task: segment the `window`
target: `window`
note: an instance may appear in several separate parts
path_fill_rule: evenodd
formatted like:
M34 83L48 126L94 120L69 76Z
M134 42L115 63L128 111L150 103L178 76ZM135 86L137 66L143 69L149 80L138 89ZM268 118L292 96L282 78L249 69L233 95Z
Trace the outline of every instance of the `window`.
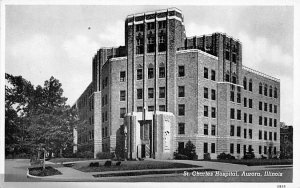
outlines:
M208 106L204 106L204 116L207 117L208 117Z
M126 76L126 72L125 71L121 71L120 74L120 82L125 82Z
M266 103L264 103L264 111L268 111L268 104Z
M106 94L104 99L106 100L104 101L106 105L107 103L108 105L108 96Z
M204 143L204 153L208 153L208 143Z
M154 98L154 88L148 88L148 96L149 100L150 98Z
M232 53L232 60L235 64L236 62L236 54L234 53Z
M178 77L184 77L185 75L185 71L184 66L178 66Z
M241 110L237 110L237 120L241 120Z
M275 146L274 148L274 155L278 154L277 153L277 150Z
M262 132L263 131L259 130L259 140L263 139L262 138Z
M259 86L259 94L262 94L262 83L260 83Z
M251 99L249 99L249 108L252 108L253 100Z
M204 67L204 78L208 79L208 68Z
M178 97L185 97L185 86L178 86Z
M162 35L158 37L158 44L159 42L158 47L158 51L161 52L166 51L166 46L165 41L166 43L165 39L165 35Z
M230 91L230 101L234 102L234 91Z
M274 113L277 113L277 105L274 105Z
M215 81L216 77L215 79L216 74L215 76L215 70L211 70L211 80Z
M105 115L105 121L108 121L108 114L106 110Z
M230 77L228 71L226 74L225 81L228 82L230 81Z
M143 107L142 106L138 106L137 108L137 112L143 112Z
M264 140L267 140L267 131L264 131Z
M124 117L126 113L126 108L120 108L120 118L124 118Z
M231 125L230 128L230 136L234 136L234 125Z
M165 87L159 87L159 98L165 98Z
M185 114L185 104L179 104L178 107L179 111L178 109L178 115L180 116L184 116Z
M125 98L126 94L126 91L125 90L121 90L120 93L120 101L125 101L126 97Z
M268 86L266 84L264 87L264 95L267 96L268 96Z
M144 25L143 24L139 24L137 25L136 26L136 32L143 32L144 29Z
M270 86L269 91L269 97L272 97L273 92L272 87L273 86Z
M249 129L249 139L252 139L252 129Z
M246 150L246 145L243 145L243 150L245 156Z
M267 126L267 117L264 117L264 126Z
M143 76L143 74L142 69L137 69L137 80L141 80Z
M148 111L151 112L149 111L154 111L154 106L148 106Z
M204 135L208 135L208 124L204 124Z
M264 154L267 154L267 146L264 146Z
M237 144L237 152L239 155L240 151L240 144Z
M155 29L155 23L153 22L149 23L147 23L147 28L148 30Z
M211 143L211 153L215 153L215 143Z
M106 121L105 120L105 117L103 112L102 114L102 122Z
M244 76L243 83L244 89L247 90L247 80Z
M252 124L252 120L253 118L252 114L249 114L249 123Z
M241 137L241 127L239 125L237 128L237 136L240 137Z
M185 123L179 123L178 126L178 134L185 134Z
M259 125L262 125L262 120L263 122L262 118L263 120L262 116L259 116Z
M160 21L158 22L159 28L160 29L166 28L166 21Z
M241 93L239 91L237 94L237 103L241 103Z
M137 99L142 99L143 97L143 89L137 89Z
M247 98L244 98L244 107L247 107Z
M278 133L274 132L274 141L277 141L277 134Z
M272 140L272 134L273 136L272 132L269 132L269 140Z
M164 78L165 76L165 67L159 67L159 78Z
M244 137L246 140L247 136L247 129L244 129Z
M216 100L216 90L212 89L211 90L211 100Z
M236 76L237 75L233 74L232 79L232 83L236 84L237 83Z
M269 118L269 126L272 127L272 122L273 124L272 118Z
M274 98L275 98L279 97L277 95L277 88L275 86L274 93Z
M144 52L144 39L139 37L139 39L138 37L136 41L137 43L136 50L136 54L143 54Z
M230 113L230 117L231 119L235 119L235 109L231 108Z
M107 138L108 134L108 129L109 128L105 127L105 135Z
M148 37L147 52L150 53L154 52L155 50L155 46L154 42L155 40L153 39L156 39L152 36Z
M277 119L274 119L274 127L277 127Z
M244 123L247 123L247 113L244 113Z
M260 100L259 105L259 110L262 110L262 102Z
M225 55L225 59L228 60L230 59L230 56L229 51L226 51Z
M269 112L272 112L272 104L269 104Z
M148 68L148 79L152 79L154 76L154 68Z
M181 153L181 155L184 151L184 142L178 142L178 153Z
M232 142L230 145L230 153L233 154L234 152L234 144Z
M262 154L262 146L259 146L259 154Z
M165 105L159 105L159 111L166 111L166 109Z
M216 118L216 109L217 108L213 107L211 109L211 116L212 118Z
M216 125L211 125L211 135L214 136L216 135Z
M208 99L208 88L204 87L204 98Z
M252 91L252 84L253 86L252 81L250 78L249 85L249 91Z

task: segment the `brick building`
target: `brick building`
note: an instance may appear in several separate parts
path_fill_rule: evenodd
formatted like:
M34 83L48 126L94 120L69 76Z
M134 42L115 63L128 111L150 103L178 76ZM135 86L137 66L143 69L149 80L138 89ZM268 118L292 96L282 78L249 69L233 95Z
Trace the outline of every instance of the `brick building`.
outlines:
M128 122L132 116L139 117L146 121L145 116L150 113L150 128L144 129L149 131L151 144L156 143L155 136L152 130L156 115L160 112L169 112L176 118L171 125L171 152L182 148L188 140L192 141L196 147L198 158L203 158L204 153L210 153L211 158L215 158L222 152L229 153L240 159L249 148L254 149L255 157L277 155L280 145L280 86L280 80L244 66L242 62L242 46L240 41L222 33L192 37L186 37L183 14L175 8L131 15L127 16L125 23L125 46L106 48L100 48L93 59L93 69L92 82L77 101L76 105L79 110L81 119L86 120L86 124L77 129L77 146L86 142L91 142L94 153L114 151L118 145L118 132L129 129ZM132 152L137 156L138 145L130 145L130 139L133 135L125 132L122 143L127 153ZM153 157L157 149L152 145L150 149L150 155L141 155ZM158 144L157 147L163 147Z

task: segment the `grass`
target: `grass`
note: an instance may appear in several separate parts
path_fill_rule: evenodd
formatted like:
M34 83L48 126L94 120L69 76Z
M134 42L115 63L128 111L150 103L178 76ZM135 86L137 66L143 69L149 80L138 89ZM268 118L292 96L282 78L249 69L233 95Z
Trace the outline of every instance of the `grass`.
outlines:
M100 166L98 167L89 167L89 162L85 163L78 164L78 163L73 166L73 168L84 172L95 172L114 171L133 170L155 169L161 169L180 168L190 168L201 167L199 166L194 165L179 163L168 162L154 161L122 161L120 166L116 166L116 162L114 161L112 162L112 166L108 167L105 167L104 164L105 161L103 161L99 162Z
M94 160L96 159L90 158L53 158L49 160L50 162L55 163L69 162L80 161Z
M47 176L58 175L62 174L61 172L50 166L46 166L44 170L43 167L39 167L29 168L29 174L35 176L43 176L41 177Z
M293 164L293 160L291 159L247 159L249 160L243 159L230 159L226 160L210 160L213 162L233 163L234 164L241 164L249 166L256 166L273 165L291 165Z

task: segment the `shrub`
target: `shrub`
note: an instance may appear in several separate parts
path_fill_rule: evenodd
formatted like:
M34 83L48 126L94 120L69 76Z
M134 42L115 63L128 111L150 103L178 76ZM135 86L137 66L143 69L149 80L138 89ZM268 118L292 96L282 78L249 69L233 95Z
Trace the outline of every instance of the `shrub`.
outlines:
M184 149L184 153L183 154L187 156L189 160L192 160L197 158L196 152L195 150L196 148L194 144L189 140L186 144Z
M77 152L76 156L79 158L93 158L94 157L94 153L90 151L85 151L81 152Z
M174 159L183 160L188 160L188 156L186 156L186 155L175 152L174 153Z
M236 158L230 154L227 154L223 152L224 153L219 154L217 157L217 159L223 160L234 159Z
M106 161L104 165L106 167L110 167L112 164L112 162L110 161Z
M211 160L210 153L204 153L204 160Z
M255 157L255 155L252 148L248 151L250 152L246 152L243 157L243 159L254 159Z
M110 159L114 158L114 154L113 153L105 152L99 152L96 154L96 158L99 159Z
M99 162L91 162L89 165L89 167L99 167L99 165L100 167Z
M266 159L268 158L263 155L261 155L261 159Z

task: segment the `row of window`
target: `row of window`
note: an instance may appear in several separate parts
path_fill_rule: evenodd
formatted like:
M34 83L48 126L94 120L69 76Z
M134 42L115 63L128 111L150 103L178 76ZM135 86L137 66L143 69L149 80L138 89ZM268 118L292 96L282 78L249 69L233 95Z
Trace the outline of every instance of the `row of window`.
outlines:
M273 89L271 85L269 88L268 90L268 85L266 84L264 84L264 88L262 83L259 83L259 94L266 96L277 98L278 98L278 90L275 86L274 91L274 95L273 93ZM269 89L269 93L268 91Z
M178 97L185 97L185 86L178 86ZM159 87L159 96L157 97L161 98L165 98L166 94L166 88L164 87ZM154 98L154 88L148 88L148 99L150 99ZM143 89L137 89L137 99L143 99ZM125 90L121 90L120 93L120 101L125 101L126 92Z
M137 71L137 80L142 80L143 78L143 70L142 68L138 68ZM154 68L150 67L149 69L148 67L148 79L153 79L154 77ZM159 78L165 78L165 67L159 67ZM120 75L120 81L123 80L125 81L125 76L126 76L123 72L122 75L124 77L121 77L121 72ZM124 72L126 71L121 71Z
M259 116L259 125L263 125L264 123L264 126L268 126L268 118L266 117ZM277 119L275 119L269 118L269 126L272 127L272 126L277 127Z
M108 137L108 127L104 127L106 128L102 128L102 138Z
M89 134L81 135L78 137L78 144L83 143L89 142L87 141L89 140L93 140L94 138L94 131L92 130L87 133Z
M239 126L237 126L236 132L236 136L235 133L235 127L236 126L232 125L230 127L230 136L234 137L233 136L241 137L241 127ZM248 129L248 138L251 139L252 139L252 129ZM247 137L247 129L244 129L243 135L246 140Z
M216 90L215 89L211 89L211 100L216 100ZM209 97L209 89L206 87L204 87L204 98L208 99Z
M178 153L183 153L184 149L184 142L178 142ZM210 149L210 153L215 153L216 151L216 144L214 143L210 143L210 147L211 145ZM206 153L208 153L209 152L208 149L208 143L204 142L203 148L203 152Z
M209 107L205 105L204 106L204 117L208 117L209 115ZM211 118L216 118L216 108L215 107L211 107Z
M273 151L276 156L277 153L277 148L275 147L269 146L269 149L267 149L267 147L268 146L264 146L264 154L267 154L267 150L268 150L269 154L272 154ZM240 146L241 146L240 144L236 144L236 152L238 155L241 151L239 150L241 150ZM234 144L232 143L230 143L230 153L233 154L234 154ZM250 152L255 150L252 149L252 145L249 145L248 148L249 153ZM247 150L247 146L245 145L244 144L243 149L243 150L245 154ZM262 146L259 146L259 154L262 154Z
M252 124L253 122L253 115L251 114L244 113L243 119L245 124L246 122L247 124L247 122ZM235 110L236 109L232 108L230 110L230 117L231 119L235 119ZM241 114L242 114L241 110L237 109L237 113L236 118L237 120L241 120ZM247 118L248 117L250 118Z
M144 24L137 24L136 27L136 32L143 32L144 30ZM158 24L158 29L162 29L166 28L166 21L159 21ZM149 22L151 23L147 23L147 29L150 30L155 29L155 22Z
M102 98L102 107L108 104L108 95L104 95Z
M277 111L277 105L274 105L274 109L272 104L267 105L269 104L265 103L264 104L264 111L266 111L267 113L268 109L268 105L269 107L269 112L272 112L270 113L274 112L276 115ZM263 110L263 102L259 101L259 110Z
M271 142L273 138L275 142L276 140L277 142L277 134L278 133L274 132L275 133L269 132L269 139ZM264 140L268 140L268 132L266 131L264 131ZM259 130L259 140L262 140L262 130ZM274 138L273 136L274 134Z

